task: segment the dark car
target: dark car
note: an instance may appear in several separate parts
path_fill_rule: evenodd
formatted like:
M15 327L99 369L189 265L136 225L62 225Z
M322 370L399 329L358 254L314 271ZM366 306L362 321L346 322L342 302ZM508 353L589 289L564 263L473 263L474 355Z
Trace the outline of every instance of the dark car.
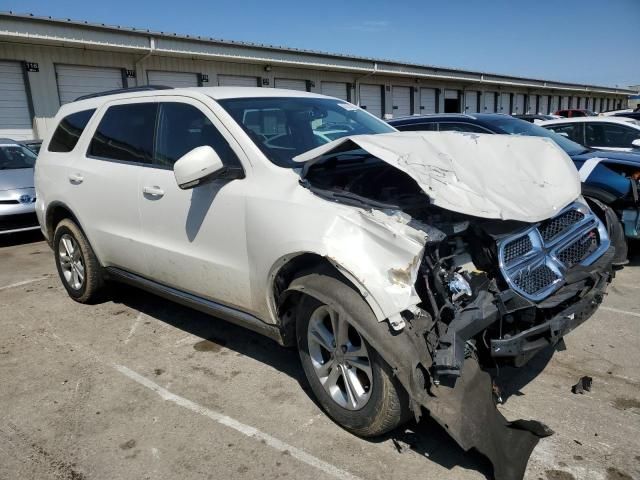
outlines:
M640 121L640 111L636 110L632 112L622 113L617 113L612 115L612 116L619 117L625 117L634 119Z
M522 114L520 115L513 115L513 117L526 121L530 123L536 123L536 120L541 121L545 121L557 119L558 117L553 115L535 114Z
M611 235L617 247L616 263L621 264L626 262L626 244L623 237L640 239L640 154L621 152L607 152L591 150L561 135L534 124L502 114L437 114L431 115L407 117L389 121L392 126L402 131L453 131L496 134L525 135L542 137L554 140L572 159L579 171L583 186L583 193L590 201L595 210L600 210L603 217L614 212L621 222L607 222L611 229Z
M27 140L25 141L20 142L20 143L28 148L33 151L37 155L39 152L42 144L42 140Z
M597 116L595 112L585 109L562 109L564 110L559 110L554 113L554 115L567 118L593 116Z

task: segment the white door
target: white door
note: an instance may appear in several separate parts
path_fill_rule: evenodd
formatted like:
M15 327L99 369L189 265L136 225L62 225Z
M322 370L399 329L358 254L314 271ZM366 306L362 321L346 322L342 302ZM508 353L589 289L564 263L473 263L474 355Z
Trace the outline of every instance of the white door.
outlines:
M496 109L496 93L494 92L485 91L482 98L483 112L486 113L495 113Z
M550 114L554 114L556 112L560 109L559 102L559 96L555 95L554 94L551 98L551 103Z
M432 88L420 88L420 113L429 114L436 113L436 90Z
M513 112L511 113L519 114L523 114L525 111L525 98L524 94L516 94L514 98Z
M147 71L148 85L157 85L168 86L176 88L191 87L198 87L198 77L196 73L160 71Z
M0 137L5 137L17 140L25 140L34 138L31 115L29 105L24 79L23 68L22 64L18 62L6 62L2 61L0 64Z
M275 78L275 88L287 89L292 90L303 91L307 91L307 84L306 80L293 79Z
M123 88L122 70L118 68L108 68L84 66L60 65L55 66L60 104L62 105L73 101L80 96L90 94Z
M549 113L548 110L548 96L546 95L542 95L539 97L538 106L538 112L535 113L547 114Z
M468 90L464 94L465 103L464 108L464 113L478 113L477 111L478 91Z
M348 84L343 82L327 82L323 81L321 84L321 94L337 98L348 101Z
M250 183L250 179L218 180L184 191L178 187L171 166L184 154L199 146L210 145L227 166L240 166L236 151L240 151L239 147L231 148L232 139L221 134L224 128L206 106L195 100L178 97L169 97L160 102L154 162L158 168L144 168L140 178L141 191L138 198L149 276L154 281L203 297L230 305L246 307L251 304L251 291L245 217L245 197L260 187Z
M501 93L500 97L499 112L499 113L510 114L510 108L511 94L509 93Z
M258 87L258 78L249 76L225 75L218 75L218 86L233 86L254 87Z
M374 115L380 118L382 117L382 87L378 85L361 84L360 87L359 106Z
M569 108L569 97L567 96L562 96L561 99L561 110L564 110Z
M393 117L400 117L407 116L411 115L411 87L392 86L392 104L393 112L392 110Z
M537 112L537 102L538 98L537 95L533 94L529 94L527 97L527 108L526 113L532 114L536 114Z

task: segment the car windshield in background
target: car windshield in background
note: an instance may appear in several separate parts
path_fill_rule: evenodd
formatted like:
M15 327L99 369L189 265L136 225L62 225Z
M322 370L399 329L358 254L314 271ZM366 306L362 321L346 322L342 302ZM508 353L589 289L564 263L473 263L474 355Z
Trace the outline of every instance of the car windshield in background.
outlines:
M532 136L549 138L556 142L568 155L577 155L589 151L585 147L563 136L539 126L525 121L505 116L498 118L496 117L484 120L504 133L509 134Z
M394 133L395 129L357 107L345 101L321 98L287 97L268 97L266 98L239 98L219 100L220 105L233 117L271 162L281 167L292 168L300 165L292 160L295 156L341 137L362 134Z
M25 146L17 145L0 145L0 170L20 169L27 168L32 168L35 166L36 154Z

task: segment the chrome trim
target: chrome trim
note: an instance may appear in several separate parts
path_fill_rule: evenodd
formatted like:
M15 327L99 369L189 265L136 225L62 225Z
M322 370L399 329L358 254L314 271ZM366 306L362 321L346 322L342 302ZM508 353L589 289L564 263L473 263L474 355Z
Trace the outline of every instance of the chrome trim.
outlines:
M551 219L538 223L515 235L499 241L498 245L499 267L509 287L524 297L534 301L540 301L547 297L563 284L564 277L570 268L558 259L558 254L592 229L597 229L600 243L597 249L578 264L584 266L592 264L610 247L610 240L606 228L585 203L576 201L564 209ZM516 280L522 272L528 273L544 264L559 277L545 287L533 293L527 293L517 285ZM545 243L539 229L544 223L558 217L571 210L576 210L583 214L584 218L572 225L549 241ZM508 262L504 261L506 247L524 236L528 236L532 246L531 250L520 257Z

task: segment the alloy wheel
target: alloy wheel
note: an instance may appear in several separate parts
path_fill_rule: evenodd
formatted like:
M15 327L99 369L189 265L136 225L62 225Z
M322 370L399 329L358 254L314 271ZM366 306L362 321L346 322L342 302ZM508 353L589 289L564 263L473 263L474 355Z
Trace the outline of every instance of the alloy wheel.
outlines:
M69 234L62 235L58 244L58 256L61 268L65 281L73 290L80 290L84 284L85 278L85 268L82 253L76 240Z

